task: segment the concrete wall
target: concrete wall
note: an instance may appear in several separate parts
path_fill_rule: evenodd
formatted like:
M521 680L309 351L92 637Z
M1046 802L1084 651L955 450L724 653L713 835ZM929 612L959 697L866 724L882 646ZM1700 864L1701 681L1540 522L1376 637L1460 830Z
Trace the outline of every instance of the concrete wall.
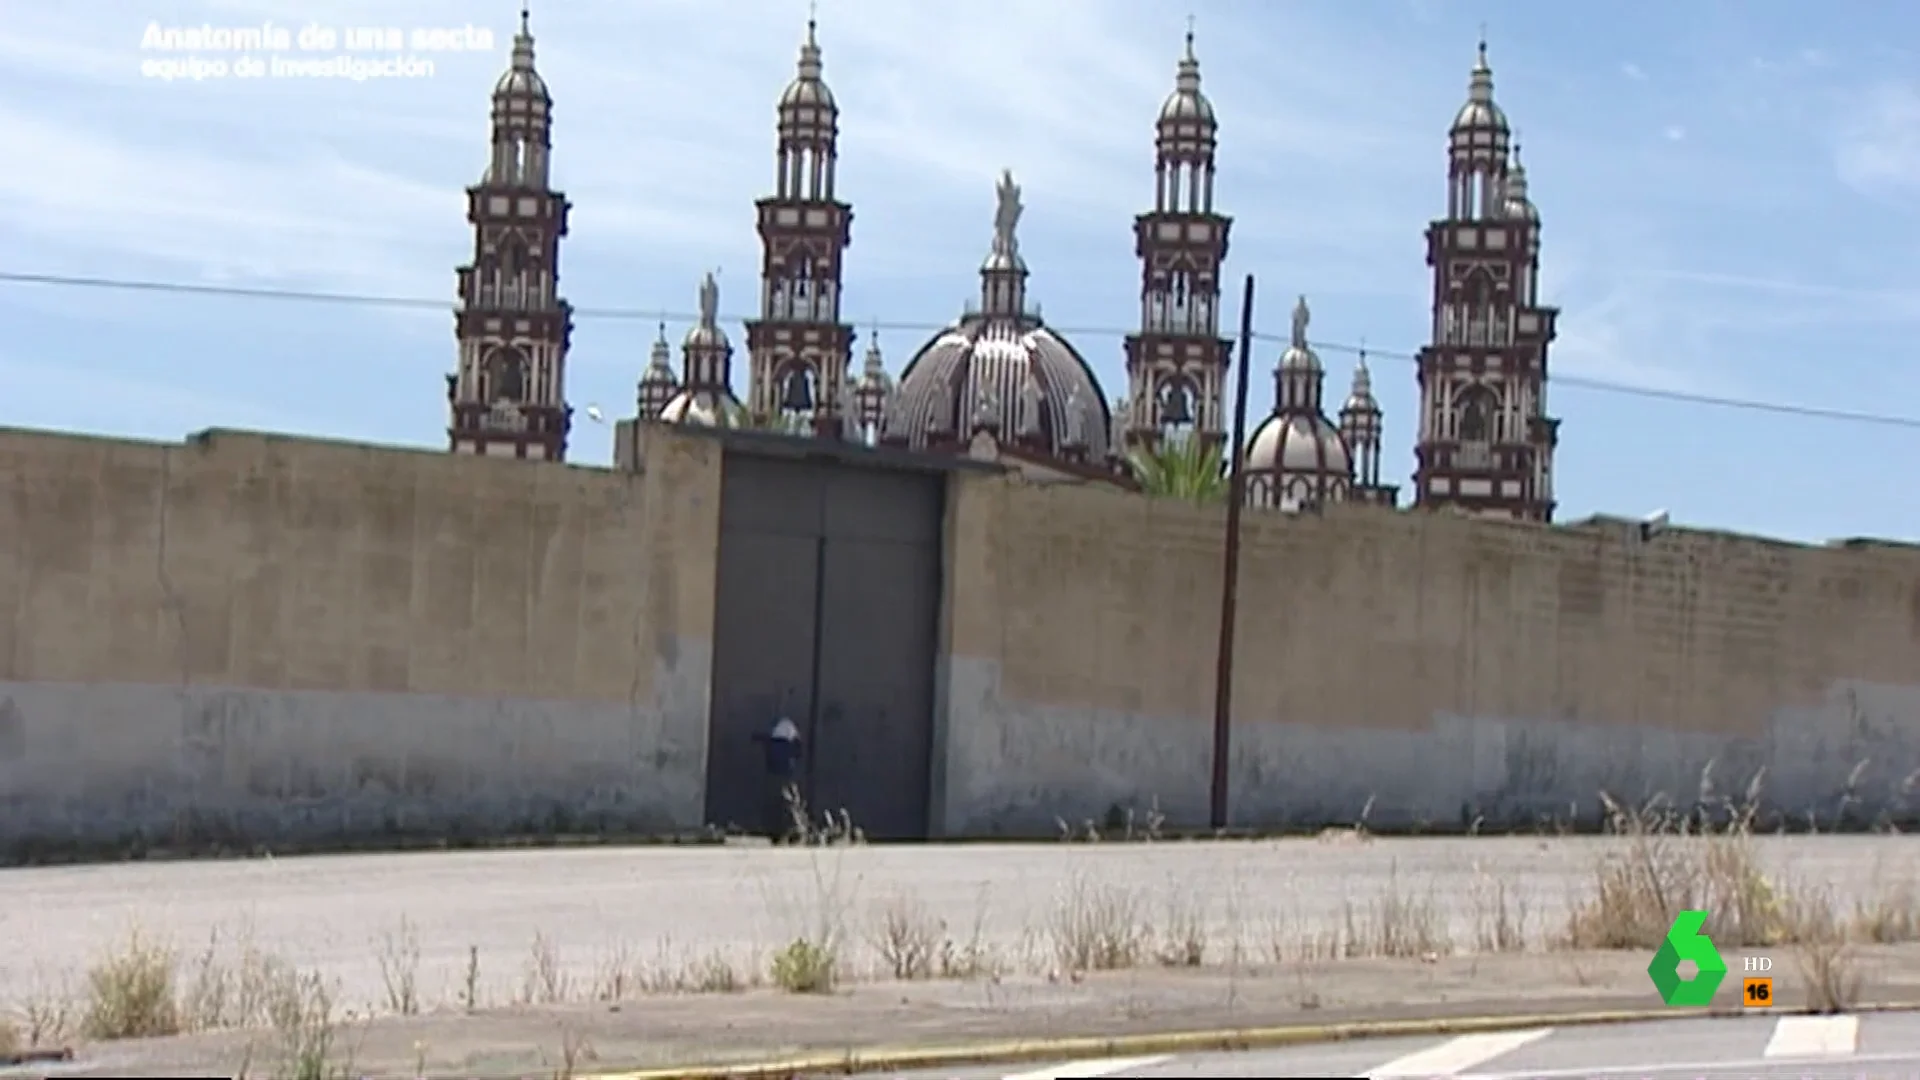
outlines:
M274 843L581 829L655 831L701 824L722 442L650 427L626 433L631 472L493 460L225 432L167 446L0 430L0 859L42 849L219 840ZM1599 795L1695 799L1707 768L1720 793L1738 794L1758 771L1774 804L1823 819L1900 812L1920 760L1920 550L1883 546L1840 551L1679 530L1640 544L1622 527L1549 528L1345 507L1321 518L1246 517L1234 696L1233 804L1239 824L1352 821L1452 825L1594 815ZM939 819L954 833L1037 832L1155 802L1175 825L1205 821L1221 564L1222 512L1097 488L957 471L951 481Z
M1920 762L1920 550L1883 545L1857 550L1812 548L1712 533L1673 531L1641 544L1630 527L1550 528L1346 507L1321 517L1246 516L1233 695L1232 807L1236 824L1344 822L1451 825L1597 816L1600 790L1629 801L1662 794L1688 804L1699 795L1704 771L1717 794L1738 796L1763 768L1763 793L1774 807L1831 821L1845 803L1855 818L1904 812L1904 790ZM956 833L1037 832L1156 802L1172 824L1206 822L1224 512L1089 488L1033 487L1008 478L956 477L952 514L951 618L945 820Z
M171 446L0 430L0 855L148 842L368 840L387 834L492 833L592 827L645 830L698 826L702 807L720 452L713 442L675 439L650 452L646 475L385 449L220 431Z

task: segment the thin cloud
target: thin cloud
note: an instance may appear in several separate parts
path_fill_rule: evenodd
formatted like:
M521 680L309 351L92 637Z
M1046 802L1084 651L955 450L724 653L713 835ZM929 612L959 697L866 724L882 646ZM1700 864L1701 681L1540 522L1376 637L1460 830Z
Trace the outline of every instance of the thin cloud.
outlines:
M1910 82L1894 82L1873 87L1855 106L1835 152L1835 169L1842 182L1864 193L1876 195L1908 193L1920 189L1920 91Z
M1648 81L1649 75L1635 62L1626 62L1621 65L1621 73L1627 78L1633 81L1640 82Z

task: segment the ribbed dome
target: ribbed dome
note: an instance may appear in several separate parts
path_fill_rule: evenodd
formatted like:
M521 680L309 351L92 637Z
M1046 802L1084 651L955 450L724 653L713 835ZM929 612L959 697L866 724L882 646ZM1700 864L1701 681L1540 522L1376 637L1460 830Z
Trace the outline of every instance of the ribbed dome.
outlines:
M1322 416L1308 414L1270 416L1254 434L1247 456L1247 468L1252 471L1346 477L1351 471L1350 456L1339 431Z
M1103 394L1089 364L1025 305L1028 270L1020 254L1016 228L1023 211L1019 188L1010 171L1003 171L998 185L992 247L981 269L981 306L936 335L907 363L883 421L883 439L917 448L964 442L983 429L1042 453L1078 462L1104 462L1109 454L1111 422Z
M522 8L519 30L513 40L510 65L497 81L494 94L536 98L550 103L550 96L547 86L534 67L534 42L530 31L528 10Z
M1202 91L1199 64L1195 54L1193 33L1189 32L1186 38L1186 48L1177 70L1175 88L1165 100L1159 114L1159 122L1162 126L1199 123L1210 127L1216 120L1212 104ZM1163 135L1173 135L1177 132L1163 131ZM1191 133L1183 130L1177 133L1183 135Z
M1472 130L1507 133L1509 129L1507 117L1494 100L1492 74L1488 60L1486 43L1482 41L1478 47L1476 62L1470 76L1469 98L1456 115L1451 128L1457 134Z
M833 112L837 107L832 92L823 79L822 53L817 41L815 23L809 20L806 37L802 46L795 77L784 90L778 103L781 110L803 109L816 109Z
M1529 197L1526 171L1520 159L1520 149L1516 143L1506 179L1503 215L1509 218L1538 223L1540 219L1538 210Z
M713 427L731 427L737 425L740 407L730 394L722 394L706 390L684 390L675 395L661 410L658 418L664 422Z
M884 436L921 449L932 443L963 440L982 429L991 429L1001 438L1026 440L1055 457L1101 461L1108 455L1110 421L1104 396L1090 367L1067 342L1031 315L1017 322L973 313L940 333L920 349L903 372L884 421Z

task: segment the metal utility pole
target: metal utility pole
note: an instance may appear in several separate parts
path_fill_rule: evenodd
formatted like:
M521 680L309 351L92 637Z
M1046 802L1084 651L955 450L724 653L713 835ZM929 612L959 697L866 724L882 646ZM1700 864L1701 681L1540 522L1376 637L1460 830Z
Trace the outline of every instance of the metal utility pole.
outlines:
M1217 664L1210 795L1211 827L1217 831L1227 828L1229 816L1229 777L1232 688L1240 534L1244 491L1243 460L1253 325L1254 277L1250 274L1246 277L1240 319L1238 368L1231 440L1224 451L1229 465L1229 482L1224 545L1224 566Z

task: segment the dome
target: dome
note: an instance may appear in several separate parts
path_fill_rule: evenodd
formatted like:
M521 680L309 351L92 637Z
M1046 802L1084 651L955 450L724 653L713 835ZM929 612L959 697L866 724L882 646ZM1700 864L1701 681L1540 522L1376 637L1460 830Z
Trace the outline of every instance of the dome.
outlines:
M1381 411L1378 402L1371 390L1370 372L1363 352L1356 365L1353 376L1350 393L1341 409L1342 414L1377 414Z
M1350 455L1344 440L1337 429L1323 417L1310 414L1272 415L1257 429L1249 446L1246 464L1248 471L1337 477L1344 478L1351 473Z
M1476 62L1470 76L1469 98L1456 115L1451 128L1456 134L1471 130L1494 132L1504 135L1510 130L1505 112L1494 102L1492 74L1488 61L1486 45L1484 41L1479 44Z
M1018 322L971 314L934 337L915 354L902 373L884 422L884 436L922 449L931 443L963 440L982 428L993 428L1002 439L1028 439L1051 456L1101 461L1109 454L1110 419L1101 389L1089 365L1066 340L1030 316Z
M883 439L917 448L964 442L983 429L995 431L997 437L1064 460L1103 462L1110 456L1111 418L1094 372L1077 351L1027 307L1025 287L1029 271L1020 255L1016 228L1023 211L1019 188L1010 171L1003 171L998 185L992 248L981 269L980 309L968 313L928 341L905 366L883 420Z
M724 330L716 325L698 323L688 331L683 341L683 349L730 349L730 342Z
M783 110L811 108L832 112L837 107L831 91L823 79L823 67L821 51L817 43L815 22L809 21L805 40L802 46L796 75L783 92L779 101L779 108Z
M658 419L666 422L711 427L733 427L737 425L739 405L730 394L720 394L705 390L684 390L675 395L660 411Z
M1509 218L1539 223L1540 219L1538 208L1530 201L1525 169L1520 159L1519 146L1515 145L1513 152L1513 158L1506 178L1503 214Z
M1196 123L1210 125L1215 122L1214 108L1201 89L1199 64L1195 55L1193 34L1189 32L1186 39L1186 50L1178 66L1175 88L1164 101L1159 114L1159 123L1163 125Z
M549 89L534 68L534 42L529 27L527 10L522 8L519 32L513 38L510 65L497 82L494 90L495 96L531 97L550 102Z

